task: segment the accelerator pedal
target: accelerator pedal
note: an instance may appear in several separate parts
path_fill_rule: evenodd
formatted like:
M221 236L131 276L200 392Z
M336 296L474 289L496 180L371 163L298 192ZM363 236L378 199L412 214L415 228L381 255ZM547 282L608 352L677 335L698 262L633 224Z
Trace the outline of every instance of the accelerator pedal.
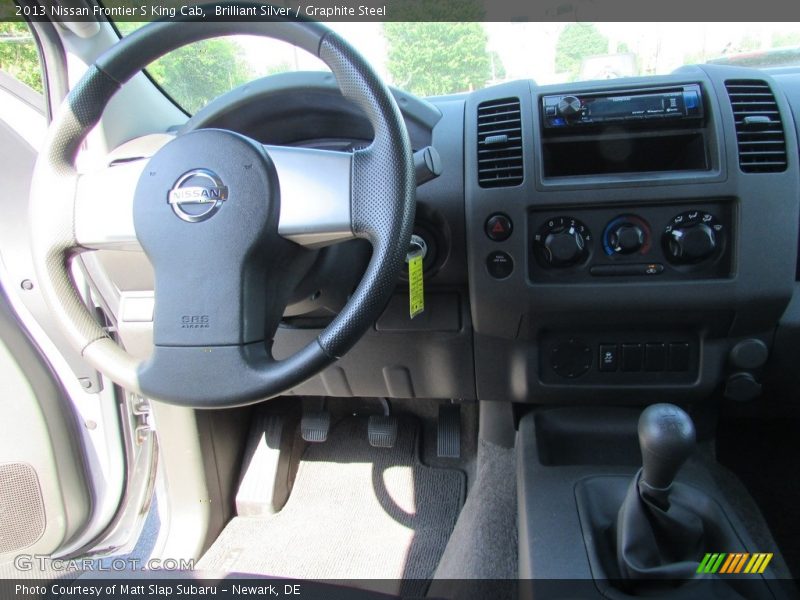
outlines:
M326 441L329 433L331 419L330 414L325 405L324 400L316 402L304 402L303 407L303 413L301 421L301 436L304 441L311 443L321 443Z
M371 446L379 448L393 448L397 440L398 424L397 417L392 415L389 403L385 398L380 398L384 414L382 415L371 415L368 420L368 439Z
M440 458L459 458L461 449L461 415L460 406L456 404L441 404L439 408L437 430L437 456Z

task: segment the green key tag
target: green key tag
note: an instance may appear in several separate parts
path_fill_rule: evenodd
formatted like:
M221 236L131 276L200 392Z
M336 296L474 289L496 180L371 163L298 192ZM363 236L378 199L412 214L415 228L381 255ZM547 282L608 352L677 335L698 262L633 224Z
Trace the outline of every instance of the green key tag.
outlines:
M408 255L409 302L410 318L412 319L424 311L424 294L423 271L423 253L420 251Z

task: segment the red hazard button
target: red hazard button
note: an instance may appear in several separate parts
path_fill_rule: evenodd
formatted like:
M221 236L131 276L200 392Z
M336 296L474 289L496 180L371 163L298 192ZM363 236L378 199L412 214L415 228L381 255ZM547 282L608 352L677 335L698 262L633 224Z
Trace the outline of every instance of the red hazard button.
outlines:
M488 237L494 241L503 241L509 238L512 232L513 228L511 220L505 214L497 213L488 218L485 225L485 231Z

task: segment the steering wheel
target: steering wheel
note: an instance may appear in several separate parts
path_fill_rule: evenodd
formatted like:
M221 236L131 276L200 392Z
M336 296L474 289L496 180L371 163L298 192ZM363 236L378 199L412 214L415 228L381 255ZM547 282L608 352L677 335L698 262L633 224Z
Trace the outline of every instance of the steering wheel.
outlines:
M414 218L416 189L411 148L405 125L394 98L365 60L339 36L319 23L283 20L267 22L204 22L153 22L118 42L91 66L58 110L36 165L30 207L34 264L43 296L73 345L89 363L119 385L153 399L198 408L242 406L278 395L312 377L349 350L378 316L392 292L408 248ZM131 161L79 175L74 164L79 148L117 90L150 62L173 50L196 41L231 34L261 35L289 42L319 57L332 71L344 96L361 108L375 130L371 146L351 154L310 149L266 147L245 136L227 130L199 130L176 136L147 159ZM142 246L155 270L154 351L145 362L133 357L110 338L81 298L69 274L69 260L78 252ZM298 273L292 265L310 252L302 246L315 247L357 237L368 239L374 249L366 272L342 311L311 343L286 359L276 360L271 353L272 340Z

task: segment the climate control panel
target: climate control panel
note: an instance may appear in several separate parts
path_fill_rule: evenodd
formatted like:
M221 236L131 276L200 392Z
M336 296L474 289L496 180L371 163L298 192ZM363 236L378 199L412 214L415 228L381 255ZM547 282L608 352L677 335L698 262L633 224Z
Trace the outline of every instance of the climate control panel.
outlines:
M636 277L657 277L661 279L704 279L729 277L731 273L733 204L725 201L711 202L705 201L694 204L662 204L637 207L611 207L575 209L571 211L535 211L530 214L530 250L533 260L529 261L529 278L535 282L606 280ZM597 239L592 235L593 230L599 232Z

